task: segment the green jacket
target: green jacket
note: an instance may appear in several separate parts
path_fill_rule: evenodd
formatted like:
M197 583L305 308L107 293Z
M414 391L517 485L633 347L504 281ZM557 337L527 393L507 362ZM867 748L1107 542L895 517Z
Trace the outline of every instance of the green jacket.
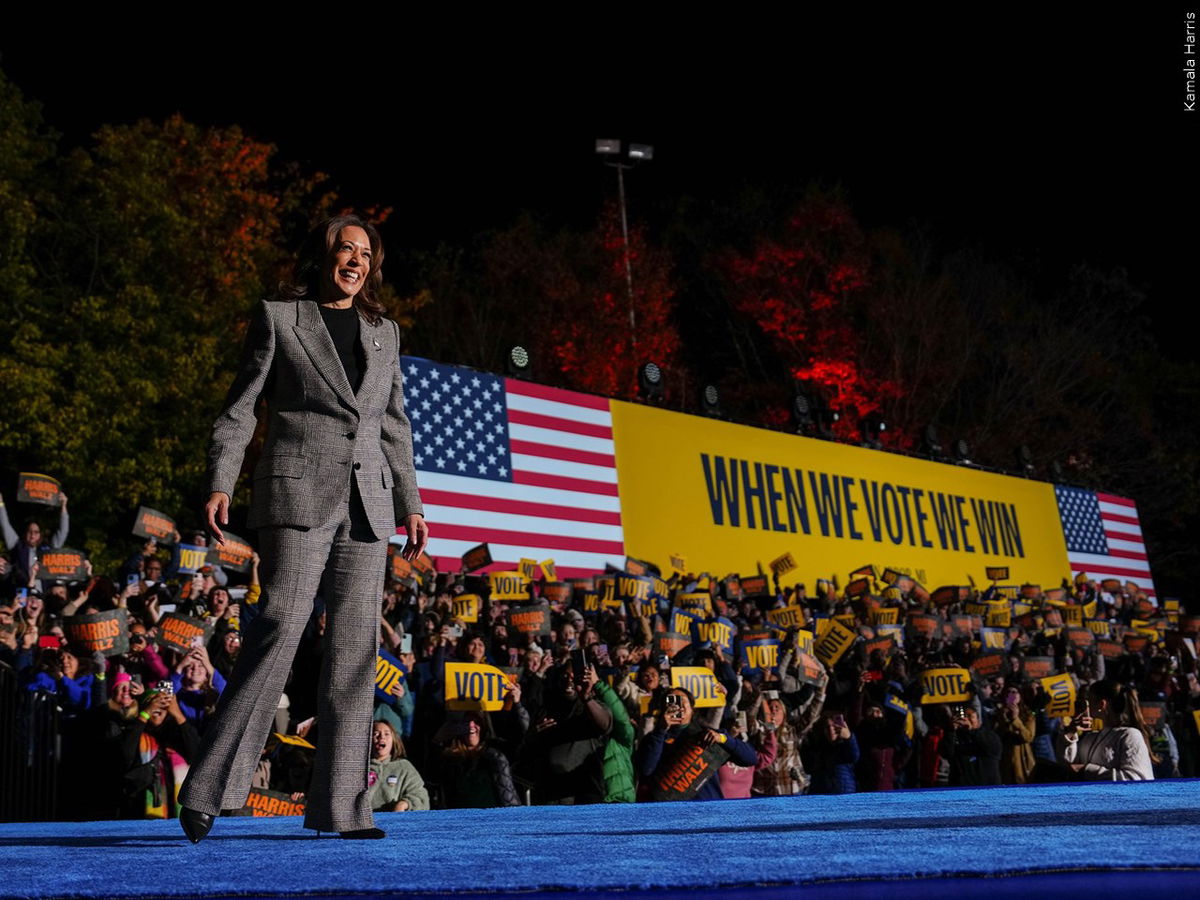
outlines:
M605 786L605 802L634 802L636 789L632 758L635 735L635 730L623 703L610 686L603 682L598 682L594 689L596 696L611 712L613 721L611 731L606 742L602 767Z

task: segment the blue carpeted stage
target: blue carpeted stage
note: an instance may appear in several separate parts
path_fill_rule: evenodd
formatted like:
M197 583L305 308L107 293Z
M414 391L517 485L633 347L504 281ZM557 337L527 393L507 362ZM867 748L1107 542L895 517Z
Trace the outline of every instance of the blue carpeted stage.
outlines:
M386 897L416 894L570 892L576 897L730 898L803 897L1031 897L1084 892L1089 899L1127 894L1181 898L1200 895L1200 794L1196 779L1144 783L918 791L829 797L595 807L548 807L377 815L389 837L381 841L347 841L305 832L299 818L223 818L199 846L187 843L176 821L0 824L3 870L0 897L32 898L361 896Z

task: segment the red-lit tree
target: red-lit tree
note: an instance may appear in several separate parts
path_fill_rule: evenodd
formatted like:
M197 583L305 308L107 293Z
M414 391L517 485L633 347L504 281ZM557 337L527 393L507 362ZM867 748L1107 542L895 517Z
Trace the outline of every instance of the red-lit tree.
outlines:
M667 372L669 392L675 390L683 379L679 335L674 316L674 287L670 254L648 241L643 227L636 225L629 230L635 327L631 332L623 243L617 210L611 205L604 210L596 227L583 232L563 230L549 231L530 215L521 216L511 227L487 236L474 259L447 246L425 257L417 284L421 308L416 317L410 343L434 358L502 371L507 348L520 343L532 351L536 381L627 399L635 395L637 365L652 360Z
M606 206L597 228L583 236L578 246L577 266L569 272L547 266L544 287L546 320L536 344L540 356L551 360L564 382L578 389L628 399L636 394L638 365L651 360L663 368L669 378L679 373L680 341L673 319L674 291L668 254L647 241L644 227L635 224L629 231L629 260L633 286L631 299L625 270L625 247L616 206Z
M877 374L864 358L857 320L869 281L869 256L864 236L846 203L837 194L813 193L795 209L778 237L759 240L749 255L733 254L726 260L734 307L757 325L781 360L791 377L815 387L842 416L835 430L842 438L854 436L859 418L880 410L888 399L899 394L898 384ZM783 415L768 413L765 417L776 425Z

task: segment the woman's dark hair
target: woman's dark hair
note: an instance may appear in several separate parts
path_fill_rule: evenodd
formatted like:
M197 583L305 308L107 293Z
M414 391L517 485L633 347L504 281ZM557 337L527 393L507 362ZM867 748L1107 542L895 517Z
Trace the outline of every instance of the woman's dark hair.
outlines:
M1136 690L1111 679L1105 679L1091 684L1087 691L1095 698L1103 700L1107 703L1109 715L1105 717L1104 727L1129 727L1137 729L1142 735L1152 762L1161 762L1161 757L1154 752L1150 734L1141 711L1139 698Z
M319 224L308 234L300 248L291 281L280 283L276 299L287 301L306 299L319 300L320 282L340 232L344 227L360 227L368 234L372 256L368 275L362 287L353 299L354 306L371 325L378 325L385 310L380 298L382 287L382 269L384 250L380 236L375 227L356 215L350 214L332 217Z

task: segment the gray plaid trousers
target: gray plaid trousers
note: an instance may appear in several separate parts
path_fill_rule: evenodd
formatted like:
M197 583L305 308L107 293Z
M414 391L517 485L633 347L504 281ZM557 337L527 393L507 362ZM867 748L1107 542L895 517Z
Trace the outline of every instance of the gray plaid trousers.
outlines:
M349 489L344 504L321 526L312 528L268 527L260 528L260 614L247 627L243 648L178 797L182 805L209 814L245 805L253 775L267 737L298 645L323 578L326 607L326 646L319 683L318 712L319 732L313 774L306 800L305 827L327 831L345 831L373 827L367 787L379 618L386 569L387 539L375 539L356 488Z

